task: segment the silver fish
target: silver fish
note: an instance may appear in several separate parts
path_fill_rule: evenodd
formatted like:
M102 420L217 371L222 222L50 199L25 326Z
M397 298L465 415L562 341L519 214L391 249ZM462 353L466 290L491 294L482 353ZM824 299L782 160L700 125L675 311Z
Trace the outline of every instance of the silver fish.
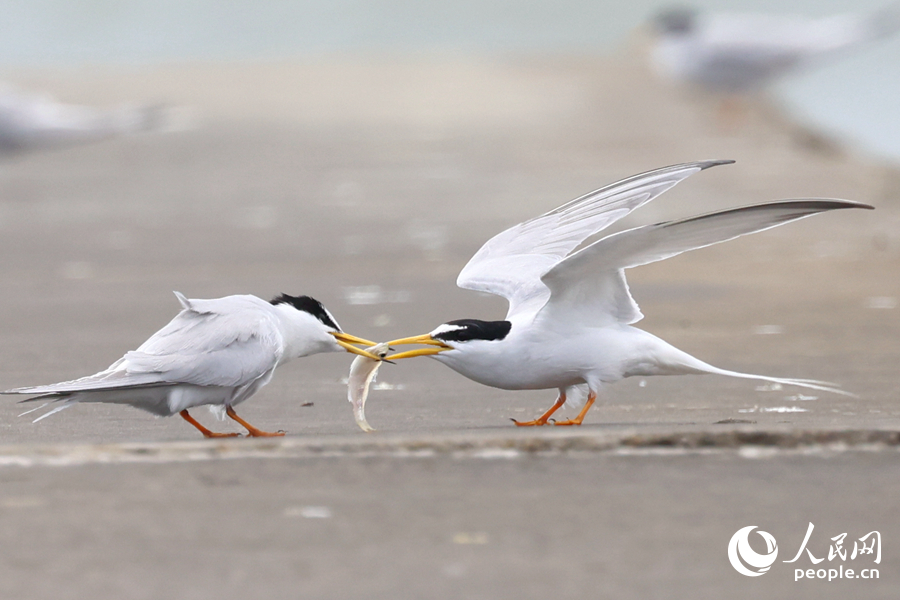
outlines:
M371 383L375 380L377 372L383 361L378 361L362 356L359 356L352 362L348 379L348 399L352 405L356 422L363 431L367 432L376 431L368 423L365 416L365 404ZM389 349L387 343L380 343L367 348L370 353L383 358L387 355Z

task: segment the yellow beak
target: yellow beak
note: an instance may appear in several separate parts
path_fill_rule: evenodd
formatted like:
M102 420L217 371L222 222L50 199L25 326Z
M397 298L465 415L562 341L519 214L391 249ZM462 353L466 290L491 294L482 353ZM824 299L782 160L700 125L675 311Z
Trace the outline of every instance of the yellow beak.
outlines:
M422 344L426 345L437 346L432 348L423 348L411 350L392 355L388 358L392 360L419 356L434 355L447 350L452 350L452 347L440 341L433 338L428 334L399 339L388 342L388 346L406 345L411 344Z
M362 356L378 362L384 359L363 349L358 348L352 345L354 343L369 346L377 345L377 343L342 332L329 332L335 339L337 344L344 348L348 352Z
M331 332L329 333L337 339L337 340L349 343L360 344L367 346L377 345L377 342L370 341L353 335L342 332Z

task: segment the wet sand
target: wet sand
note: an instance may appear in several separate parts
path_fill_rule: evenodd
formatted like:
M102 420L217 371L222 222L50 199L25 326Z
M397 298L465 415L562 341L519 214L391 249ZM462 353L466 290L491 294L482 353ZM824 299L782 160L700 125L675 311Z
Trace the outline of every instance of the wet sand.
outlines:
M482 387L426 359L384 366L366 409L374 435L356 429L343 384L350 356L320 355L286 366L240 413L257 427L289 431L284 441L208 443L180 419L161 419L124 407L78 406L33 425L12 396L0 401L0 506L4 519L0 595L17 598L292 597L374 597L471 598L721 596L882 597L896 587L896 559L887 550L900 533L892 502L900 409L896 395L900 324L900 171L797 125L769 105L750 105L740 119L722 120L716 101L655 83L632 58L331 58L315 62L256 65L201 65L8 73L6 80L76 103L158 102L184 108L189 128L10 158L0 168L0 388L66 380L102 369L168 321L179 309L171 290L202 298L236 293L313 295L328 305L346 331L379 341L424 332L453 317L502 318L504 301L455 288L456 273L493 233L617 179L662 165L708 158L732 158L738 163L697 174L630 217L622 227L781 198L839 197L876 205L876 212L841 210L628 272L632 290L646 317L639 325L716 366L761 374L836 381L859 399L709 376L626 381L611 387L578 431L520 431L508 421L538 414L553 401L553 392L514 393ZM733 531L752 523L776 536L784 554L793 554L810 520L818 555L833 535L881 530L886 546L880 581L794 582L791 566L778 563L766 577L744 578L731 569L724 550ZM306 505L329 507L329 518L304 518ZM230 430L200 409L196 415L209 426Z

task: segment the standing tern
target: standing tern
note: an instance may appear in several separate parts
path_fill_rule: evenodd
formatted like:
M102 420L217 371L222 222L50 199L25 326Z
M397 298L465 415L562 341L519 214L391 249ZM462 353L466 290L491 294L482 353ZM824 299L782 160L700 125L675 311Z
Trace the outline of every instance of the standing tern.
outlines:
M660 13L653 21L655 40L652 50L652 61L658 72L677 82L695 84L713 92L748 93L759 91L779 78L821 59L895 33L900 27L900 4L895 3L874 13L866 15L836 15L822 18L769 14L715 13L704 14L690 8L671 8Z
M329 311L318 301L308 296L295 297L283 294L268 302L252 295L234 295L216 299L188 299L174 292L183 308L172 320L135 350L128 352L104 371L79 379L49 385L19 388L0 392L4 394L40 394L23 402L43 400L62 403L38 418L35 422L80 402L98 402L130 405L160 416L179 414L207 437L235 437L239 433L215 433L205 428L189 414L188 409L203 405L224 407L225 414L247 429L250 436L281 436L284 432L271 433L255 428L237 415L233 407L249 398L270 381L276 368L292 359L320 353L346 351L376 360L381 358L351 344L371 346L375 343L343 332Z
M632 326L643 316L629 292L623 270L649 263L830 210L873 207L843 200L795 199L743 207L680 220L639 227L611 234L577 250L581 243L698 171L734 161L707 161L670 166L630 177L571 201L554 210L503 231L485 243L463 269L457 280L459 287L504 296L510 303L505 321L466 319L446 322L427 334L389 341L388 345L423 344L430 346L388 356L392 360L427 355L476 382L506 390L559 389L555 404L536 420L515 423L521 426L546 426L554 412L564 405L584 407L574 419L559 421L555 425L580 425L603 386L627 377L710 373L759 380L847 394L824 382L749 374L714 367L676 348L652 334Z

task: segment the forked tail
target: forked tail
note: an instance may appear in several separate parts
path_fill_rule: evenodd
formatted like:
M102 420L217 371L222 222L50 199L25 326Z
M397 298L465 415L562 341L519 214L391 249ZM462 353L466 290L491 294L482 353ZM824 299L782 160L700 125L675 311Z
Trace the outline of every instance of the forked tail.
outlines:
M786 378L744 373L720 368L711 365L682 352L681 354L691 360L679 361L682 366L686 368L687 372L716 374L733 377L763 381L785 385L795 386L833 393L856 398L857 395L839 388L838 384L824 381L809 379Z
M49 400L41 405L26 411L17 416L21 417L33 413L46 407L56 401L64 400L61 404L59 404L47 412L35 418L32 422L36 423L50 416L68 408L78 403L78 400L72 399L66 399L58 397L57 398ZM40 399L40 397L19 402L23 402Z

